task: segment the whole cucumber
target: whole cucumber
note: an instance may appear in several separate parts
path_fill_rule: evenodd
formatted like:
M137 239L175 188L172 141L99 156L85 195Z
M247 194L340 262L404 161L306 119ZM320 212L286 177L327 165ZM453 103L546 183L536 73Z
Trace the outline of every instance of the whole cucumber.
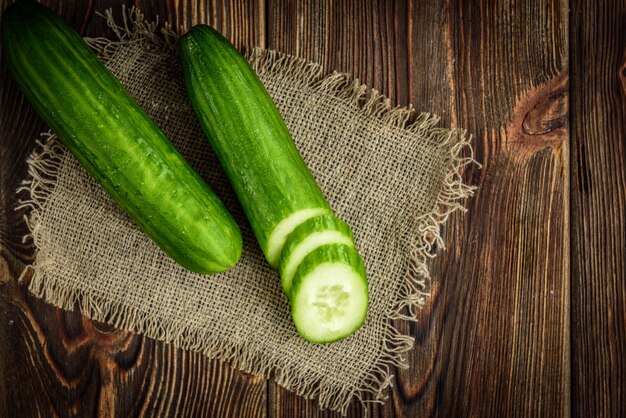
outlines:
M237 224L219 199L118 81L101 62L80 36L49 9L33 1L19 0L6 9L2 17L2 48L10 72L28 100L61 141L112 198L157 245L182 266L197 273L208 274L224 271L235 265L241 255L242 239Z

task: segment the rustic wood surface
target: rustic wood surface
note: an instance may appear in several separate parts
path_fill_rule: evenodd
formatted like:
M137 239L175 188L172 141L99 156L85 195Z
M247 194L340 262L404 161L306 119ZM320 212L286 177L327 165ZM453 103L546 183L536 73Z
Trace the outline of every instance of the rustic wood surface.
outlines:
M410 369L394 371L397 379L386 403L369 405L372 417L452 416L626 416L626 142L626 4L618 0L420 1L215 1L62 1L44 0L81 34L89 36L113 35L97 13L110 7L120 17L122 4L139 5L149 19L158 17L183 30L200 21L213 25L238 45L269 47L315 60L331 68L352 74L400 104L440 114L443 124L463 127L474 135L476 157L484 166L466 173L467 180L480 186L465 216L454 216L444 229L447 246L431 264L434 279L432 297L414 325L397 324L417 338L409 357ZM2 62L0 72L0 417L68 416L206 416L287 417L336 416L262 378L238 372L219 362L91 321L75 312L60 311L31 296L15 279L32 257L32 248L20 240L26 227L14 210L15 190L26 173L25 161L39 132L47 129L16 88ZM364 407L354 402L347 416L362 416ZM11 1L0 0L0 11Z

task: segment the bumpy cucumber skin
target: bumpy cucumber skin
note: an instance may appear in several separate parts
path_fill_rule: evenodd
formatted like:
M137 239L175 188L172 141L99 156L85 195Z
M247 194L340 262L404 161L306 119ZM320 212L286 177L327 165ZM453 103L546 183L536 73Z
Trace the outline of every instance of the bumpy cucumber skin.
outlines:
M365 323L367 308L369 301L369 292L367 283L365 266L358 252L352 247L344 245L330 244L318 248L303 259L298 268L293 278L292 285L289 294L289 298L291 302L291 312L299 334L307 341L319 344L323 344L335 342L344 339L353 334ZM351 266L358 275L362 278L364 287L366 306L364 306L362 319L354 328L343 334L323 340L319 340L311 337L306 330L299 328L297 318L299 314L298 309L298 304L294 302L307 275L321 265L328 262L339 263L343 263Z
M218 198L95 55L81 37L50 10L32 1L18 1L6 9L2 18L3 50L10 72L29 101L62 142L103 188L164 251L182 266L197 273L208 274L226 270L234 266L241 254L242 242L239 227Z
M292 231L289 235L281 253L280 266L281 283L286 294L289 294L293 277L288 277L286 270L290 258L296 248L312 234L330 231L335 231L346 237L354 247L353 236L350 226L332 214L326 214L311 218L301 224Z
M276 260L268 260L268 239L279 222L296 211L313 208L330 208L314 179L301 157L279 112L265 88L249 64L230 42L213 29L204 25L197 25L180 39L180 53L187 89L195 112L205 133L236 193L261 247L270 264L276 265Z

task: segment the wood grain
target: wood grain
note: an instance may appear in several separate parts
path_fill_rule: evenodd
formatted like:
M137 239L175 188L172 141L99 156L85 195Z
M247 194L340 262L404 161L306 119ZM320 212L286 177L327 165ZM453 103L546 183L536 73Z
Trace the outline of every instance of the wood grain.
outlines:
M597 5L576 0L571 2L572 14L570 33L571 46L572 108L571 128L572 158L571 194L572 336L572 409L575 416L626 416L626 256L626 2L608 1Z
M623 1L543 0L444 1L440 2L328 0L304 1L97 0L74 2L44 0L84 36L114 36L97 14L110 7L121 18L121 4L140 7L148 19L159 18L182 31L201 21L215 26L238 46L265 46L298 55L350 74L390 97L393 103L440 114L443 124L463 127L473 134L476 156L484 168L468 170L466 179L480 186L465 215L453 216L443 231L448 247L432 262L432 297L413 324L395 324L416 337L416 348L408 355L409 370L392 370L397 379L386 403L367 405L372 417L461 416L626 416L626 361L625 260L626 252L626 43L626 5ZM282 417L336 416L262 378L240 373L217 361L91 321L77 313L58 310L30 296L15 280L32 256L32 248L20 240L25 230L20 214L14 212L16 186L26 173L25 158L32 149L37 134L46 129L14 85L0 59L0 416L259 416ZM347 412L349 417L361 416L365 409L356 401ZM0 0L0 10L10 1Z
M435 111L443 116L443 122L463 126L476 135L476 151L484 169L466 174L481 187L464 219L456 217L446 230L446 241L454 245L433 264L433 297L415 326L397 325L417 336L417 345L409 359L410 369L395 371L399 378L387 404L370 406L374 416L412 416L439 415L502 416L513 410L522 415L564 415L569 409L568 358L569 273L563 257L567 252L568 187L567 122L567 20L565 3L557 1L540 8L530 2L489 2L473 8L473 2L447 2L444 6L417 2L369 3L357 8L350 2L328 2L315 9L269 5L268 45L287 52L314 51L312 58L354 75L392 98L396 104L413 103L418 109ZM270 416L328 416L318 411L315 405L287 392L270 382ZM324 38L316 37L312 29L320 25L330 28ZM361 407L356 403L348 416L361 416Z
M97 323L74 312L61 311L29 295L25 288L17 285L16 280L23 268L23 263L32 259L32 248L20 242L26 228L20 214L13 212L16 201L15 190L26 173L26 157L33 148L38 134L47 129L21 95L7 73L6 65L0 61L1 105L0 176L2 212L0 275L0 417L95 416L115 417L138 416L238 416L265 417L266 380L241 373L199 354L183 351L172 346ZM121 17L121 5L119 1L65 2L45 1L50 6L78 31L90 36L113 35L95 11L103 11L110 7L116 16ZM213 5L227 17L215 25L228 31L234 29L241 43L255 44L259 19L253 14L260 11L249 2L242 1L237 4ZM166 13L146 5L146 16L170 16L171 23L188 27L192 21L203 18L190 8L168 3L173 11ZM7 2L1 2L0 10L4 10Z
M476 134L477 159L483 163L483 169L472 173L479 182L479 191L471 201L468 214L448 227L446 241L453 245L433 263L433 275L444 279L438 283L431 322L426 344L417 346L416 358L424 345L432 360L432 370L423 382L416 379L414 388L436 386L436 391L430 397L432 412L444 416L462 415L479 416L561 416L569 413L568 352L569 272L563 260L567 260L568 162L567 126L549 121L563 117L558 99L567 93L567 15L565 2L554 1L537 8L534 2L496 2L473 8L469 2L456 4L450 15L451 73L453 99L452 120ZM530 120L534 121L530 126L547 126L551 128L529 132L523 125ZM433 356L432 340L437 342Z

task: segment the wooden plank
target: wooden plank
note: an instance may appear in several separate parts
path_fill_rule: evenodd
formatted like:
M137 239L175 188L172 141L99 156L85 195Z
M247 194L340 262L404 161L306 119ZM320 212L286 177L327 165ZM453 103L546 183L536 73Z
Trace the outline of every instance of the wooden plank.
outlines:
M410 101L418 111L435 113L441 117L443 126L466 127L457 121L458 112L455 103L455 98L462 93L455 91L460 88L455 84L453 79L459 52L453 48L452 41L459 33L451 26L454 13L449 1L443 6L428 2L409 2L408 17L407 51L410 71L408 80ZM440 390L441 383L436 380L441 374L439 368L441 352L441 335L446 318L445 309L441 308L440 296L444 285L449 279L453 283L456 278L433 262L431 269L432 283L430 290L431 296L422 310L417 312L417 324L395 323L402 332L415 336L416 344L414 351L408 355L408 370L395 370L397 378L396 386L390 395L392 404L387 405L382 415L415 416L434 416L442 406L449 404L450 400L442 400ZM474 217L469 213L465 219L451 218L446 229L452 231L463 227L463 222ZM446 231L445 240L450 244L454 243L458 238ZM443 252L439 252L438 257L448 257L448 251L459 251L455 248L450 248ZM445 266L448 258L439 258L440 265ZM469 172L465 179L473 179L476 184L475 176ZM474 146L480 154L481 143L477 141Z
M94 322L74 312L61 311L29 295L25 288L16 284L16 279L32 255L32 248L20 242L26 228L20 216L12 211L16 201L14 192L26 172L25 158L33 148L37 133L48 130L24 99L7 73L6 64L0 62L0 113L2 129L0 133L0 189L1 217L0 255L0 416L93 416L242 416L259 417L265 415L266 383L264 379L235 371L226 365L168 345ZM262 42L264 32L262 2L211 2L213 10L195 2L156 2L164 11L147 2L140 4L147 17L169 16L170 22L187 27L193 22L208 20L235 39L236 43L257 45ZM44 1L76 29L89 36L112 35L96 12L112 7L115 16L121 17L121 1L60 2ZM9 1L1 0L0 10L4 9Z
M4 283L0 287L0 310L3 314L0 342L2 359L3 397L0 407L0 416L10 416L10 411L20 411L21 416L107 416L114 417L137 416L209 416L214 412L224 416L263 416L265 407L265 382L262 378L245 375L196 353L187 352L168 345L94 322L76 313L62 311L40 302L12 284Z
M277 3L216 7L213 2L140 2L148 16L169 16L169 23L185 27L202 20L215 24L238 44L265 45L295 53L357 76L401 104L411 102L442 115L443 122L465 127L475 134L477 155L486 167L467 174L482 186L465 217L454 217L445 232L449 247L433 264L433 299L409 330L418 338L410 369L402 372L388 404L373 408L374 416L471 415L529 414L564 415L569 411L568 246L568 194L571 190L572 296L572 411L581 416L626 415L620 388L624 380L624 203L624 95L625 87L623 4L616 1L597 7L582 1L572 1L571 61L572 93L572 186L568 184L567 108L567 5L565 1L534 7L527 3L494 2L488 6L467 2L447 2L443 6L412 2L368 4L324 2L319 8L299 3ZM264 383L198 357L146 339L108 329L75 314L61 312L34 299L13 282L31 251L19 241L24 226L12 210L16 182L25 176L24 160L43 124L23 100L1 66L0 198L3 218L0 277L0 416L19 410L31 416L52 414L82 416L96 411L120 414L181 411L189 414L236 413L255 416L264 412ZM73 5L49 1L75 27L92 36L104 30L93 13L110 5L106 0ZM334 415L318 412L314 402L305 401L270 384L268 405L271 416ZM361 415L357 404L348 415ZM247 23L250 16L259 16L255 24Z
M134 0L133 4L141 9L148 20L153 20L158 16L161 21L166 21L172 27L183 33L196 24L202 23L211 25L218 30L238 47L265 46L265 2L261 0L248 1L244 0L229 1L225 0L214 1L191 0Z
M380 91L395 102L407 105L409 101L409 76L411 69L408 64L407 37L409 4L404 1L391 2L357 1L282 2L269 0L267 6L267 47L305 58L323 65L328 69L348 73ZM268 415L286 417L323 416L341 416L334 413L318 410L316 400L309 401L293 394L270 381L269 392ZM348 411L348 417L363 416L363 406L355 401Z
M401 104L415 103L418 110L431 110L443 115L443 122L466 128L475 135L476 156L484 165L483 170L466 173L480 188L465 217L454 217L444 232L450 246L433 264L433 298L419 315L419 324L403 328L417 336L408 371L395 371L399 378L387 405L370 407L374 416L474 415L479 416L500 416L508 413L562 415L569 411L569 317L568 229L567 32L567 4L563 1L547 2L540 8L533 2L450 2L429 5L424 2L324 2L313 10L297 2L284 9L280 2L268 2L268 46L313 59L335 69L353 74ZM333 416L317 410L315 402L305 401L270 383L269 416ZM362 408L357 404L350 409L349 415L359 416ZM317 26L328 28L323 37L317 35Z
M561 1L545 2L540 8L532 1L498 1L475 6L469 2L452 2L448 24L450 45L450 77L452 88L452 121L474 133L477 156L484 169L469 173L478 183L479 189L464 217L456 217L446 230L446 239L451 245L433 264L433 276L439 278L430 310L431 322L424 319L418 326L418 333L424 342L417 347L413 358L432 358L429 368L422 365L423 379L414 378L410 393L416 403L428 403L429 412L444 416L462 415L473 416L554 416L567 415L569 410L568 354L569 290L567 221L568 217L567 42L567 3Z
M381 93L402 104L408 104L408 76L410 68L407 64L407 11L409 7L405 1L383 2L333 1L327 0L316 2L286 2L278 0L270 0L267 4L267 47L305 58L323 65L327 68L348 73L365 83L378 89Z
M572 265L572 410L575 416L626 416L626 265L626 133L626 2L617 0L596 3L586 1L572 0L572 8L570 38L571 45L572 113L571 117L572 145L571 205Z

